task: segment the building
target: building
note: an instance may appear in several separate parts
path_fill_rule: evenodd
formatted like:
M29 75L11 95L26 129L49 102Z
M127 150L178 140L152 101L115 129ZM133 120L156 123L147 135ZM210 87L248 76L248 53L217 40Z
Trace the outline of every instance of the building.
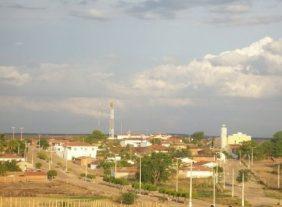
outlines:
M76 158L83 157L87 157L96 158L98 148L97 146L93 146L87 143L73 142L66 142L64 143L56 143L53 148L56 154L63 159L72 160Z
M5 162L9 161L9 162L13 161L20 162L24 162L25 160L25 158L17 155L18 154L0 154L0 162Z
M180 177L189 178L191 175L193 179L194 178L208 178L213 176L213 172L212 169L209 168L201 165L193 165L192 168L192 172L190 166L185 167L180 169L179 171L179 175Z
M113 177L118 178L135 178L136 174L138 171L139 170L135 167L123 167L119 168L113 169L111 173Z
M95 160L91 157L85 156L80 157L74 158L73 162L76 164L80 165L81 166L87 166L93 162Z
M146 139L150 136L148 136L144 134L132 134L130 131L126 134L117 135L117 139L121 140L124 139Z
M230 148L228 147L231 145L243 144L242 143L247 141L251 141L251 136L248 135L240 132L233 134L228 136L227 129L228 128L224 125L222 125L221 130L221 138L220 136L221 144L221 148L222 150L226 150Z
M138 139L125 139L127 140L122 140L120 143L121 146L124 147L129 146L127 145L134 147L148 147L152 145L148 140Z

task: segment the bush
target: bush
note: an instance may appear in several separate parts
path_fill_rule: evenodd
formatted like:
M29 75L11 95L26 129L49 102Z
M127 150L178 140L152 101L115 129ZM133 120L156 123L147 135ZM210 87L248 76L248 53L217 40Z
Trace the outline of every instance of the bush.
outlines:
M55 170L50 170L47 172L47 176L49 180L50 180L54 179L57 175L57 171Z
M126 193L123 193L121 197L121 203L124 204L134 204L136 197L136 195L134 193L130 192Z
M126 179L122 178L114 178L113 176L107 177L109 176L104 176L103 179L104 181L109 182L114 184L123 185L128 185L128 181Z
M37 157L40 159L44 160L48 160L48 156L47 155L44 151L41 151L37 153Z
M142 189L150 191L156 191L158 190L157 186L149 183L142 183L141 186ZM136 189L139 189L139 184L140 183L136 182L132 184L132 187Z
M244 181L247 182L248 182L251 176L251 171L247 169L242 169L237 173L239 173L236 179L238 182L242 182L242 178L243 176L242 175L244 174Z
M38 170L39 169L42 167L42 163L38 162L36 164L35 162L35 166Z

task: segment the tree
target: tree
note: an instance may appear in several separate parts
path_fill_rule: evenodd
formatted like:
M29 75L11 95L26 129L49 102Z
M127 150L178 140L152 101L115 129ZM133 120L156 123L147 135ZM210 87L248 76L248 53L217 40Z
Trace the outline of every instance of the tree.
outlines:
M84 141L90 144L95 143L99 141L105 140L106 139L106 135L101 131L99 130L95 130L92 132L93 133L84 138Z
M200 131L196 132L194 132L191 136L191 137L193 140L194 141L198 143L199 142L204 139L205 135L204 137L204 132Z
M47 154L43 151L39 151L37 154L37 157L40 159L44 160L48 160L48 158Z
M128 193L123 193L121 196L121 203L124 204L133 204L135 202L136 196L133 192L126 192Z
M37 143L37 145L39 145L42 149L46 150L49 146L49 143L47 139L45 138L40 139Z
M143 182L150 182L154 184L160 183L162 181L166 181L171 173L171 171L170 167L172 163L172 159L169 154L163 153L153 153L150 155L146 155L148 156L143 157L142 162L142 170L141 168L142 174L142 178L141 178ZM137 173L137 176L139 176L139 173Z
M105 161L101 164L101 166L103 169L104 176L110 176L111 174L111 170L114 165L114 163L113 162Z
M187 148L185 149L183 149L173 150L171 153L172 158L178 158L191 157L191 155L192 155L190 150Z
M39 169L42 167L42 163L38 162L36 164L35 162L35 166L38 170Z
M243 173L244 175L244 182L248 182L251 176L251 171L247 169L242 169L238 171L238 175L236 179L238 182L242 182L243 180Z
M24 142L19 140L15 140L17 139L13 140L6 141L5 145L6 147L6 153L18 153L23 155L25 150L25 146L26 147Z
M272 140L271 138L272 148L272 153L274 157L281 157L282 155L282 131L279 131L274 134Z
M55 170L50 170L47 172L47 176L49 180L50 180L54 179L57 175L57 171Z

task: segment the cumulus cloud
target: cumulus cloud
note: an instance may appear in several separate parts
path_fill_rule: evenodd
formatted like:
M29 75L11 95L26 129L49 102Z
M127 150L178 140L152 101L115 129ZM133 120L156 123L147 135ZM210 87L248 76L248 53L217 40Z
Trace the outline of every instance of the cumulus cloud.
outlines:
M193 92L207 94L207 93L219 96L229 96L240 97L257 98L277 96L281 96L282 84L282 62L281 47L282 43L280 40L276 41L267 36L245 48L224 52L217 55L206 55L204 58L192 61L186 65L160 65L148 71L143 72L136 75L133 81L133 86L137 89L143 91L164 91L171 92L175 94L184 94L191 95Z
M9 85L20 86L25 84L32 80L29 74L27 73L20 73L15 67L5 66L0 66L0 83Z

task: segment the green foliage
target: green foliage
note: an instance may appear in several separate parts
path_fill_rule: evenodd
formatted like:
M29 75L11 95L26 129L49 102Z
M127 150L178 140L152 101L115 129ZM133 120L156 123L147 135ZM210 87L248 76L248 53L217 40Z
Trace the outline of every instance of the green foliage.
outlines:
M178 158L191 157L192 155L191 151L188 149L179 149L177 150L173 150L171 153L172 158Z
M122 178L116 178L112 176L104 176L103 179L105 182L109 182L114 184L123 185L128 185L128 181L126 179Z
M166 181L171 173L171 171L170 167L172 163L172 159L171 156L165 153L152 153L150 156L148 155L142 158L142 170L141 168L142 174L142 181L144 182L156 184L161 182L162 181ZM139 173L137 173L137 176L139 176Z
M7 171L8 172L11 172L20 171L20 169L17 165L16 161L12 160L14 161L9 162L9 161L4 162L0 162L0 175L5 175Z
M111 170L113 166L114 168L114 163L113 162L105 161L104 162L100 164L100 168L101 166L103 168L104 176L110 176L111 174Z
M219 166L215 166L213 169L214 172L223 173L223 167Z
M170 195L174 197L182 197L187 198L189 196L188 192L178 191L178 192L174 190L170 189L160 188L159 191L161 193Z
M18 153L22 155L24 154L25 148L25 143L22 141L14 139L15 140L6 140L6 144L5 142L4 144L6 148L5 152L8 153Z
M199 143L200 141L204 139L205 135L204 136L204 132L200 131L198 132L194 132L191 136L191 137L193 140L193 142Z
M122 204L126 204L131 205L129 204L134 204L136 198L136 194L132 192L126 192L128 193L124 193L122 194L120 199Z
M49 180L50 180L54 179L57 175L57 171L55 170L50 170L47 172L47 176Z
M158 189L158 187L157 186L150 183L141 183L141 188L145 190L152 191L157 191ZM138 189L139 189L139 184L138 182L134 182L132 185L133 188Z
M87 174L87 177L85 173L81 173L80 176L80 177L85 178L85 177L92 180L93 178L94 180L96 176L92 174Z
M90 144L97 143L98 141L102 141L106 139L106 135L101 131L99 130L95 130L92 132L93 133L84 138L82 138L84 141Z
M46 150L49 146L48 140L46 138L42 138L37 142L37 146L38 144L42 149Z
M35 162L35 166L38 170L39 169L42 167L42 163L38 162L36 164Z
M272 149L272 153L274 157L282 157L282 131L279 131L274 134L272 140L271 138L272 146L273 146Z
M47 154L43 151L39 151L37 154L37 157L40 159L44 160L48 160L48 158Z
M242 182L243 176L244 173L244 181L247 182L248 182L251 176L251 171L247 169L241 169L240 171L239 169L238 175L236 179L238 182Z

